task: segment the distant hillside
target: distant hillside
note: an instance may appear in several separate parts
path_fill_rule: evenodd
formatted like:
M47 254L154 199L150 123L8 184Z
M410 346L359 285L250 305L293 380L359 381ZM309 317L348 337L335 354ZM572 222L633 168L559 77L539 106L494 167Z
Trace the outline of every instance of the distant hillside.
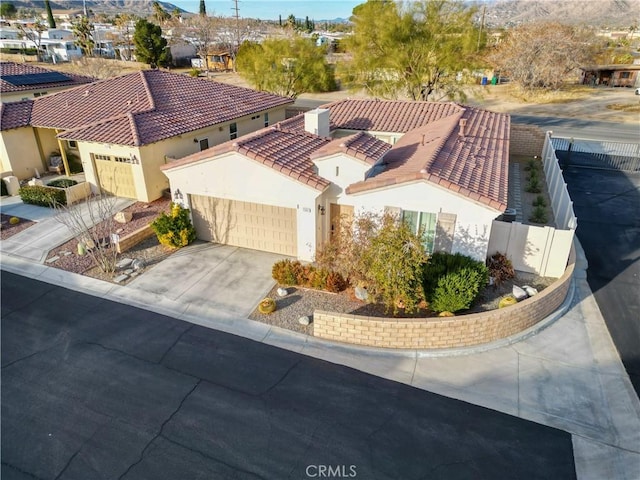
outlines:
M628 28L633 24L638 25L640 18L640 2L636 0L489 0L486 4L485 24L490 27L507 27L535 21L558 21L564 23L592 25L598 27L607 27ZM482 9L482 2L475 3Z
M104 13L112 15L119 13L126 12L141 15L149 15L153 13L153 0L86 0L86 8L96 13ZM82 0L50 0L52 10L83 10L83 4ZM23 8L40 10L44 10L44 2L41 0L12 0L12 3L18 8ZM170 12L177 8L183 13L183 10L168 2L163 1L159 1L160 5L167 11Z

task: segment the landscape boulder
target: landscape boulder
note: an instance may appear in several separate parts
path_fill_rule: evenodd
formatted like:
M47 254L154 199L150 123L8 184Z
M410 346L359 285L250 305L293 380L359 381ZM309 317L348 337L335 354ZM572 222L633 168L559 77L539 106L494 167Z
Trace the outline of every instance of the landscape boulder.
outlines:
M132 212L128 212L122 211L115 214L114 219L117 223L124 224L129 222L132 220L133 216Z

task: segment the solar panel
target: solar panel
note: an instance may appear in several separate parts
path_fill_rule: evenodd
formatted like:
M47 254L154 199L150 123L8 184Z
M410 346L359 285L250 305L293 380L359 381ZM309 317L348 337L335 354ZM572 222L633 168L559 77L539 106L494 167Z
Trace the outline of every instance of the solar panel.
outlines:
M36 85L71 81L71 78L58 72L46 72L44 73L27 74L17 75L12 75L2 76L2 80L3 80L15 86L21 86Z

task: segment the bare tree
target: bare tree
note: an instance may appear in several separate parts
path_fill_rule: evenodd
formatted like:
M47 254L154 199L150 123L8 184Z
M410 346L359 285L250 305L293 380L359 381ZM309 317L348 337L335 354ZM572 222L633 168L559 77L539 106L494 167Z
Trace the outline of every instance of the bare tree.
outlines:
M543 88L550 89L558 89L565 80L566 76L575 71L579 67L592 62L594 57L593 35L586 28L569 26L556 23L543 22L526 24L508 31L503 40L488 57L490 61L513 81L517 83L524 89Z
M196 53L201 60L208 77L209 71L208 54L210 53L210 49L216 42L218 27L216 18L202 15L192 17L187 21L182 33L188 37L196 49Z
M104 193L91 196L83 203L77 203L69 206L56 204L56 220L65 225L79 242L79 249L85 250L99 268L106 273L112 273L116 270L117 249L114 241L116 204L117 197Z
M122 58L130 62L132 58L132 53L134 49L133 42L134 25L137 18L136 16L128 13L120 14L116 19L116 26L119 28L121 40L117 43L120 45L124 45L126 58Z
M27 39L34 43L36 47L37 60L40 61L42 60L41 48L42 38L42 33L47 30L47 26L39 20L37 20L32 27L26 27L22 24L18 24L18 28L21 34Z
M75 73L92 77L98 79L105 79L118 76L123 72L123 68L114 60L107 59L98 57L98 58L81 57L80 59L73 62L72 71Z

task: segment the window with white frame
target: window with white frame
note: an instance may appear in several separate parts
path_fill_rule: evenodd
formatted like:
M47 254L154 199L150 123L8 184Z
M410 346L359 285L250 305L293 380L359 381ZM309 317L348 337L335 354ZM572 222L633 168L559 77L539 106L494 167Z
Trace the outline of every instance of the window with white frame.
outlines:
M68 147L72 149L76 149L78 148L77 141L71 140L70 140L66 143L68 143Z
M437 215L433 213L402 210L402 219L409 227L414 234L421 235L423 246L426 252L430 254L433 252L436 230Z

